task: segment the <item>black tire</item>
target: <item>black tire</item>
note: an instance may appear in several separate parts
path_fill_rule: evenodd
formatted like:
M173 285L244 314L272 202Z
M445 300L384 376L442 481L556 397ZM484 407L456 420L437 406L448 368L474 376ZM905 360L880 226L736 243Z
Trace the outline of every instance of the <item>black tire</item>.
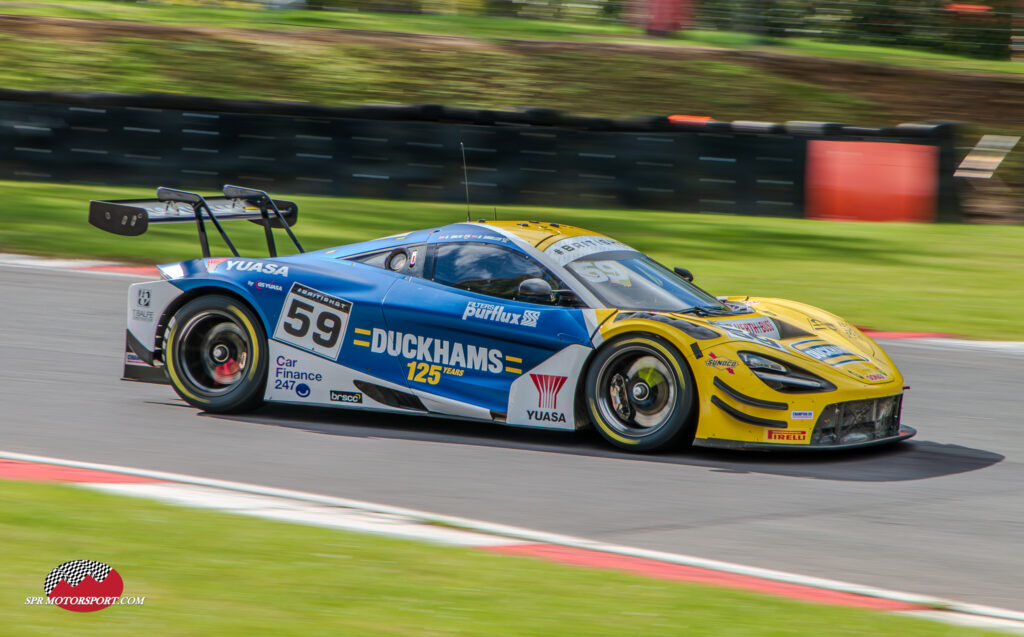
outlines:
M627 450L640 452L662 450L692 442L696 426L696 388L689 366L676 349L658 337L648 334L636 333L621 336L605 344L591 361L585 381L585 397L588 414L600 434L612 444Z
M181 398L193 406L207 411L223 413L248 411L262 405L268 365L267 340L260 320L247 305L236 298L218 294L210 294L195 298L180 308L174 315L165 345L165 365L172 385Z

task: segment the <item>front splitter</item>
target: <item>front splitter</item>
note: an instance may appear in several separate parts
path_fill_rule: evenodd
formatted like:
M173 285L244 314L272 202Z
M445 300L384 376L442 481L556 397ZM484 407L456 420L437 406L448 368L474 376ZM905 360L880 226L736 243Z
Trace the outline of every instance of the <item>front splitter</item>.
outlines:
M856 449L893 444L910 438L917 434L916 429L905 425L901 425L898 434L888 437L852 443L822 445L749 442L713 438L695 439L692 446L713 448L770 451L838 451Z

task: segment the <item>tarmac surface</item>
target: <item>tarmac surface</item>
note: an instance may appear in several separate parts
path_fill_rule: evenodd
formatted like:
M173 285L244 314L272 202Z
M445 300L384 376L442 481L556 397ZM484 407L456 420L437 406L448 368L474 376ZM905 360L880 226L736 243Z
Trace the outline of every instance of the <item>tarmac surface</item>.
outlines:
M191 474L346 497L835 579L1024 611L1024 418L1019 407L1024 389L1024 358L1020 351L923 341L882 341L911 386L904 403L904 422L920 430L916 439L892 447L858 452L773 454L696 450L656 456L635 456L610 448L592 432L546 432L429 418L271 405L249 415L225 417L200 412L180 401L170 387L120 381L124 333L124 298L132 278L0 265L0 448L9 451Z

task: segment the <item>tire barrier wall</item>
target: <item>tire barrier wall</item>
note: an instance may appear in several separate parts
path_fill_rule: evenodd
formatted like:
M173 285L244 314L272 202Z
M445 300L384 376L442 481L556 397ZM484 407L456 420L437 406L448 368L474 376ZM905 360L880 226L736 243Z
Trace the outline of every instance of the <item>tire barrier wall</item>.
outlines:
M712 213L803 217L805 208L808 143L818 140L918 145L933 148L937 161L927 177L938 189L922 219L958 220L959 214L952 177L957 159L952 124L902 124L889 128L867 128L816 122L765 123L761 122L671 121L666 117L618 120L570 115L547 109L506 112L423 105L335 108L295 103L239 101L167 95L67 94L0 90L0 179L217 189L230 182L275 192L408 200L458 202L465 197L460 141L464 144L473 204L502 205L516 204L615 209L638 208Z

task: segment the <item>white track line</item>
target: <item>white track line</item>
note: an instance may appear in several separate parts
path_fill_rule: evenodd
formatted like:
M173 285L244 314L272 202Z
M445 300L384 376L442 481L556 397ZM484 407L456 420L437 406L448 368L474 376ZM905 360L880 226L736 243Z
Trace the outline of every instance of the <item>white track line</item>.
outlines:
M943 338L922 338L918 339L904 339L890 340L878 339L888 347L893 345L926 349L941 349L945 350L954 349L981 351L1018 356L1024 356L1024 342L1018 341L976 341L963 339Z
M44 257L6 253L0 253L0 267L23 269L58 271L88 275L140 278L141 279L155 279L155 275L148 275L124 272L88 269L98 267L124 267L122 263L73 259L55 259Z
M91 489L119 495L156 500L181 506L212 509L238 514L294 523L457 546L476 547L491 547L501 544L522 544L526 542L516 540L497 542L495 536L445 526L425 524L413 518L309 502L288 498L239 492L197 485L164 482L150 483L97 483L83 482L75 484Z
M1024 626L1021 622L991 617L937 610L915 610L913 611L895 611L897 614L931 620L953 625L996 630L1024 635Z
M116 262L82 259L67 259L10 253L0 253L0 264L16 266L23 266L42 267L62 269L79 269L97 267L115 267L123 265Z
M822 589L849 593L930 607L938 610L1017 622L1024 631L1024 612L974 604L820 578L685 555L612 544L564 535L459 517L442 515L411 509L292 490L164 472L10 452L0 450L0 458L103 471L253 494L293 499L305 502L409 518L429 524L441 524L469 531L533 542L552 544L654 560Z

